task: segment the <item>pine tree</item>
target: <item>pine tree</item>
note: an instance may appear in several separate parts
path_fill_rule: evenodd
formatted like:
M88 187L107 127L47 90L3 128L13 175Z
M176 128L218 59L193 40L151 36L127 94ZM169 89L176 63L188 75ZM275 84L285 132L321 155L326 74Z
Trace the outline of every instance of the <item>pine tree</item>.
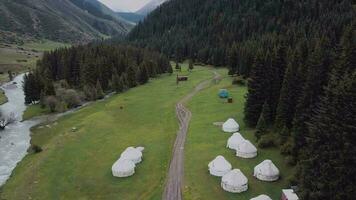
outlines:
M103 99L105 95L102 88L101 84L99 80L97 80L96 87L96 95L97 99Z
M181 67L177 61L176 64L175 68L177 71L181 71Z
M256 55L256 57L252 69L251 75L248 81L248 91L246 103L244 112L245 114L245 120L248 126L255 127L261 114L262 108L265 101L266 95L266 89L268 77L267 78L265 73L266 67L266 60L262 51L263 50L259 50Z
M144 84L148 82L149 78L149 77L146 66L147 65L143 64L139 67L139 70L137 72L137 82L140 84Z
M127 72L127 86L131 88L132 87L133 87L137 86L136 75L136 71L134 67L133 66L129 66L127 69L126 74Z
M302 198L305 199L331 199L336 200L353 199L356 194L355 186L356 184L356 171L355 167L356 162L355 158L356 148L356 70L351 74L347 74L340 80L335 77L339 74L334 75L328 85L325 96L321 98L321 103L314 111L313 117L308 125L310 134L307 141L306 156L301 162L301 166L299 174Z
M188 70L191 71L195 68L194 67L193 60L191 59L189 59L189 63Z
M257 139L257 142L261 137L261 136L267 133L268 125L269 124L271 123L270 112L270 107L267 101L265 101L264 105L263 103L263 108L260 116L257 123L255 135Z
M306 81L303 88L303 92L296 107L296 113L295 118L293 124L293 133L294 141L296 142L295 147L295 154L298 154L299 150L302 149L306 142L306 138L309 133L306 128L311 118L312 110L316 107L321 95L323 94L323 89L326 84L328 79L328 75L330 64L330 56L327 52L327 46L323 45L322 41L319 41L316 46L312 54L308 63L309 67L307 75Z

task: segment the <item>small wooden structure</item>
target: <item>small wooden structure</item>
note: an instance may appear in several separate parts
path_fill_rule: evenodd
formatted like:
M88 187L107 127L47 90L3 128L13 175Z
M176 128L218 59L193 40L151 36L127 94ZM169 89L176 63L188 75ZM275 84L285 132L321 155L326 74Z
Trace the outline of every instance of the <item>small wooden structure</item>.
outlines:
M178 85L180 81L187 81L188 80L188 76L179 76L177 73L177 78L176 79L177 85Z
M230 96L227 100L228 103L233 103L233 98L231 97Z

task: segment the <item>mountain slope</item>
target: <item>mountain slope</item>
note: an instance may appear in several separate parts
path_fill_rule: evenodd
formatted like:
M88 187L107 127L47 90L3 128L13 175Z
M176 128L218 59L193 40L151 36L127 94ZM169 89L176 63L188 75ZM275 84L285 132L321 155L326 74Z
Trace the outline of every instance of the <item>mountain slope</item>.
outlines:
M132 41L143 46L148 46L160 50L170 56L177 56L179 59L185 57L193 57L205 62L217 65L222 65L227 64L227 53L234 43L242 50L248 45L250 52L245 52L248 56L244 56L239 62L239 67L245 67L251 65L251 61L256 52L255 49L258 46L254 40L270 40L267 37L272 34L289 36L292 39L308 37L308 38L319 37L324 33L328 35L335 42L340 35L345 24L350 23L355 13L352 6L351 0L334 0L321 3L315 0L307 1L288 1L270 0L268 1L258 0L222 1L210 0L172 0L161 5L159 9L154 11L145 19L144 23L138 25L131 31L128 38Z
M116 35L122 35L127 33L130 27L128 23L113 18L111 19L104 16L101 16L97 13L87 11L76 5L72 2L68 0L2 0L0 3L0 15L2 16L0 19L0 31L12 32L22 36L22 37L39 38L43 38L58 41L82 43L105 36Z
M127 28L131 28L133 26L131 26L126 23L130 23L130 22L121 17L116 13L112 10L100 2L96 0L69 0L78 7L84 10L97 17L113 21L122 22L126 29Z
M145 16L151 12L167 0L152 0L149 2L140 9L134 13Z
M144 15L136 14L138 13L126 12L117 12L116 14L120 17L130 22L137 23L142 20L143 20L145 16Z

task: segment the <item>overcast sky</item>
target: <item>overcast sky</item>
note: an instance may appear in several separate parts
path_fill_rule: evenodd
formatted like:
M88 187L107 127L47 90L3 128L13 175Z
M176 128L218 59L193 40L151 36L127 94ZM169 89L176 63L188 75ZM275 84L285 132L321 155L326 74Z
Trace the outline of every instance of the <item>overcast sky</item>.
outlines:
M98 0L103 3L107 6L115 11L129 11L131 12L136 11L142 7L151 0Z

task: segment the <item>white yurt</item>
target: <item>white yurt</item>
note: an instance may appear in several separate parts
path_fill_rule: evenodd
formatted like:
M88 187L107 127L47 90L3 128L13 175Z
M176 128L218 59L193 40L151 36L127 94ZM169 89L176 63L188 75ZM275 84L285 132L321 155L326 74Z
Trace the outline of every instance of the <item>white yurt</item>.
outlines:
M133 161L136 164L141 162L142 160L142 153L139 149L132 147L128 147L121 155L120 159L124 159Z
M264 160L264 161L257 165L254 169L254 176L258 179L264 181L274 181L279 179L279 171L277 167L275 166L271 160Z
M246 191L248 188L248 180L246 176L238 169L235 169L226 174L222 177L221 186L224 190L229 192L236 193L240 193Z
M237 132L235 133L228 139L227 144L227 148L229 148L235 150L236 150L241 143L245 140L241 135L241 134Z
M118 177L127 177L133 175L135 172L135 163L130 160L122 159L118 159L112 166L112 172L113 176Z
M222 129L225 132L233 133L239 131L239 125L234 119L230 118L224 123L223 122Z
M268 196L263 194L261 195L260 195L256 197L249 199L252 200L273 200Z
M220 177L224 175L230 171L231 171L232 167L232 165L222 156L220 155L218 156L208 164L210 174L215 176L219 176Z
M257 156L257 149L249 140L245 140L240 144L239 144L236 150L236 156L244 158L252 158Z

